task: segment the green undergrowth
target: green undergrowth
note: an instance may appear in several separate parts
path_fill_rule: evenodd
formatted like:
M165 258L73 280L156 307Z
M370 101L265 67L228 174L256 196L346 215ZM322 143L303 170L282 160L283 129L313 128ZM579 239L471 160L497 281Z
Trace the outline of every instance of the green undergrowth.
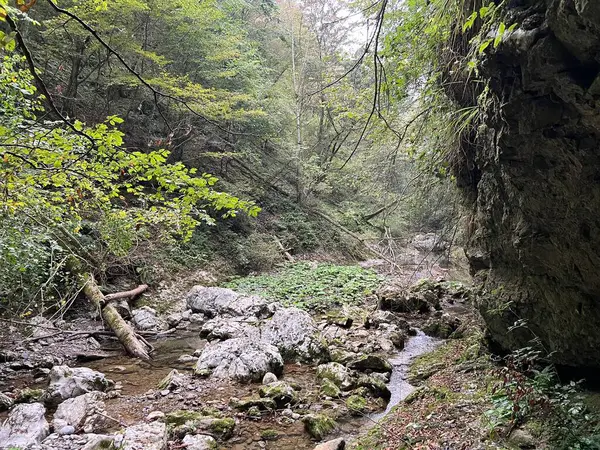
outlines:
M324 263L319 264L304 262L287 265L276 273L238 278L228 282L225 286L247 294L257 294L280 302L286 306L294 306L306 309L327 309L334 306L358 304L363 302L366 297L372 295L382 282L384 278L373 271L356 266L347 266Z

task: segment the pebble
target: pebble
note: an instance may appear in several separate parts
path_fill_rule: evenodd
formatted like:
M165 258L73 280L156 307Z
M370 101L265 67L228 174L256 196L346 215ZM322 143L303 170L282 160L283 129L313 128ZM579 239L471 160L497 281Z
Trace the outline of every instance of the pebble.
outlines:
M167 389L160 391L160 393L162 396L166 396L170 394L170 391Z

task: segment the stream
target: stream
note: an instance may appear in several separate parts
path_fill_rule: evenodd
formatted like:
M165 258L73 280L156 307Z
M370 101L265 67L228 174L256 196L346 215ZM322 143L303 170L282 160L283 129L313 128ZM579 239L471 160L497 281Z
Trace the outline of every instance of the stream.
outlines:
M197 333L184 333L154 341L156 351L150 363L132 359L124 355L112 357L87 363L86 366L104 373L120 385L122 396L105 401L109 416L120 419L121 424L115 423L115 431L122 425L142 422L149 412L156 410L192 409L196 407L227 405L231 397L243 397L255 393L261 384L255 383L244 384L200 379L196 379L184 388L165 395L153 391L162 379L174 368L183 373L190 370L192 365L178 362L179 357L203 347L206 341L198 337ZM264 415L261 420L253 420L241 414L237 416L236 435L218 448L235 450L268 448L286 450L313 449L315 443L304 430L301 420L291 421L279 414ZM416 335L410 338L403 349L394 353L389 359L394 368L388 386L391 392L391 398L385 410L360 417L343 416L338 422L338 429L326 438L344 437L348 441L372 427L415 389L407 380L409 366L413 359L434 349L443 341L426 335L419 330ZM280 379L310 387L315 385L316 366L287 363L284 369L284 374ZM268 429L277 431L280 435L276 441L262 440L261 432Z

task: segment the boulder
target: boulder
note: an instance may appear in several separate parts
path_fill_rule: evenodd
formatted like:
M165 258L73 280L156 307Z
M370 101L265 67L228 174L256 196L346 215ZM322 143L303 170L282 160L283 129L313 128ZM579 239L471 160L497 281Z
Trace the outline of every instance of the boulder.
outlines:
M364 414L368 410L367 404L367 400L362 396L354 394L350 396L346 399L346 406L352 415L360 416Z
M54 431L58 431L68 426L72 426L75 429L81 429L86 433L95 432L107 426L107 420L105 416L104 394L99 392L91 392L74 398L68 399L59 405L54 415L53 422ZM62 435L68 433L58 433Z
M123 440L120 449L125 450L167 450L167 428L164 423L155 421L156 422L145 423L134 425L125 429L123 436Z
M231 379L244 382L253 381L260 381L267 372L281 374L283 370L283 360L277 348L265 342L244 338L237 338L219 342L211 343L204 348L195 367L195 374L202 376L210 375L215 378L224 379Z
M264 398L269 398L276 402L277 408L281 408L288 404L295 403L297 396L296 391L287 383L283 381L277 381L264 386L259 387L259 395Z
M134 309L131 313L132 317L132 321L137 329L144 331L147 330L156 330L160 328L160 323L157 317L156 311L152 308L148 306L144 306L138 309Z
M440 253L446 251L449 246L448 242L446 241L440 236L435 233L424 233L414 235L410 243L413 247L422 252Z
M406 319L402 318L390 311L384 310L376 310L367 317L364 324L365 328L380 328L381 325L394 325L400 330L408 333L411 327Z
M422 295L407 293L405 289L401 286L393 285L388 285L379 289L376 294L378 299L378 307L380 310L391 311L401 313L428 313L431 309L431 305Z
M101 373L88 368L71 368L67 366L54 366L50 372L49 376L50 380L46 395L47 402L57 404L64 400L78 396L93 391L106 391L110 389L114 386L114 382L108 379Z
M330 361L329 349L321 336L315 323L308 313L297 308L282 308L275 312L271 320L266 323L262 329L262 339L278 348L285 359L308 363Z
M273 307L263 298L256 296L243 296L230 289L217 287L194 286L188 294L186 299L187 305L193 312L202 313L208 317L213 318L218 315L228 317L245 317L254 316L258 318L266 318L273 314Z
M351 369L361 371L366 371L368 370L376 372L390 372L393 370L393 366L389 362L383 358L379 356L370 354L361 356L349 362L347 366Z
M317 378L322 379L327 379L333 382L337 386L345 390L351 389L354 384L350 373L346 367L339 363L335 362L330 362L330 363L319 365L317 368Z
M212 437L207 435L198 435L188 434L183 438L182 443L185 447L186 450L217 450L217 444L216 440Z
M391 397L391 393L384 380L378 378L373 376L367 375L363 375L358 378L357 382L357 386L367 388L374 396L382 398L387 401L389 401Z
M321 385L320 390L321 394L327 397L335 398L339 398L342 394L341 389L331 380L326 378L321 381Z
M200 332L200 336L205 338L210 341L215 340L225 340L233 338L239 338L244 337L256 340L260 339L260 329L247 323L243 322L238 319L233 318L222 318L218 317L205 322Z
M40 403L32 403L30 404L20 404L14 407L8 417L0 427L0 449L26 449L41 442L49 433L49 425L45 418L46 408Z
M277 405L273 399L265 397L257 397L251 396L240 399L232 398L230 402L231 406L239 410L244 411L249 411L250 409L257 408L262 411L276 410Z

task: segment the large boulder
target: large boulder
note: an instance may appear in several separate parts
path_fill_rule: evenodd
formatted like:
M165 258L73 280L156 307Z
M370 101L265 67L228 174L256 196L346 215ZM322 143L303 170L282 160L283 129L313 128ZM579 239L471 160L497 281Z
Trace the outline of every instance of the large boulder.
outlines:
M546 356L558 365L593 369L587 374L597 377L600 366L600 279L600 219L600 77L598 72L600 41L600 2L589 0L508 1L503 22L520 24L517 29L505 37L503 44L486 52L485 61L478 69L481 76L476 80L444 80L459 107L480 108L479 121L471 128L476 131L463 141L453 165L457 182L472 208L467 235L467 252L472 272L489 296L481 297L479 305L492 341L503 352L530 346L533 338L539 340ZM460 60L471 50L460 41L448 50ZM489 88L484 98L496 100L477 105L481 92L477 86ZM525 326L512 327L518 319ZM458 76L460 70L446 72Z
M264 398L269 398L273 400L279 408L281 408L288 404L294 403L297 399L297 393L289 384L283 381L276 381L260 388L259 389L259 395Z
M98 391L106 391L114 386L114 382L108 379L101 373L88 368L71 368L67 366L56 366L51 369L49 376L50 380L46 395L46 400L50 403L57 404L67 399L75 397L89 392Z
M331 360L329 350L314 321L308 313L297 308L282 308L275 313L270 321L265 324L262 329L262 339L267 342L277 347L285 359L308 363L319 362L327 362Z
M107 421L105 413L104 394L99 392L91 392L80 396L66 400L58 406L53 418L53 427L56 432L67 426L71 426L76 429L80 429L87 433L95 432L107 426Z
M244 296L230 289L217 287L194 286L188 294L186 300L188 308L197 313L202 313L208 317L212 318L218 315L228 317L247 317L254 316L258 318L263 318L270 317L274 311L275 305L268 302L263 298L256 296Z
M283 359L277 348L269 343L246 338L236 338L224 341L211 343L204 348L195 367L195 374L202 376L210 375L215 378L224 379L231 379L243 382L254 381L260 381L268 371L280 375L283 370Z
M40 443L49 433L49 425L45 418L46 408L40 403L32 403L30 404L19 404L10 412L9 416L0 427L0 449L6 450L11 449L26 449Z
M123 450L167 450L167 428L165 424L161 422L152 422L150 423L143 423L126 428L123 434L123 440L120 449Z
M346 390L350 389L354 386L354 382L352 378L352 375L348 369L342 364L335 362L330 362L330 363L319 365L317 368L317 378L330 380L332 382L338 387Z

